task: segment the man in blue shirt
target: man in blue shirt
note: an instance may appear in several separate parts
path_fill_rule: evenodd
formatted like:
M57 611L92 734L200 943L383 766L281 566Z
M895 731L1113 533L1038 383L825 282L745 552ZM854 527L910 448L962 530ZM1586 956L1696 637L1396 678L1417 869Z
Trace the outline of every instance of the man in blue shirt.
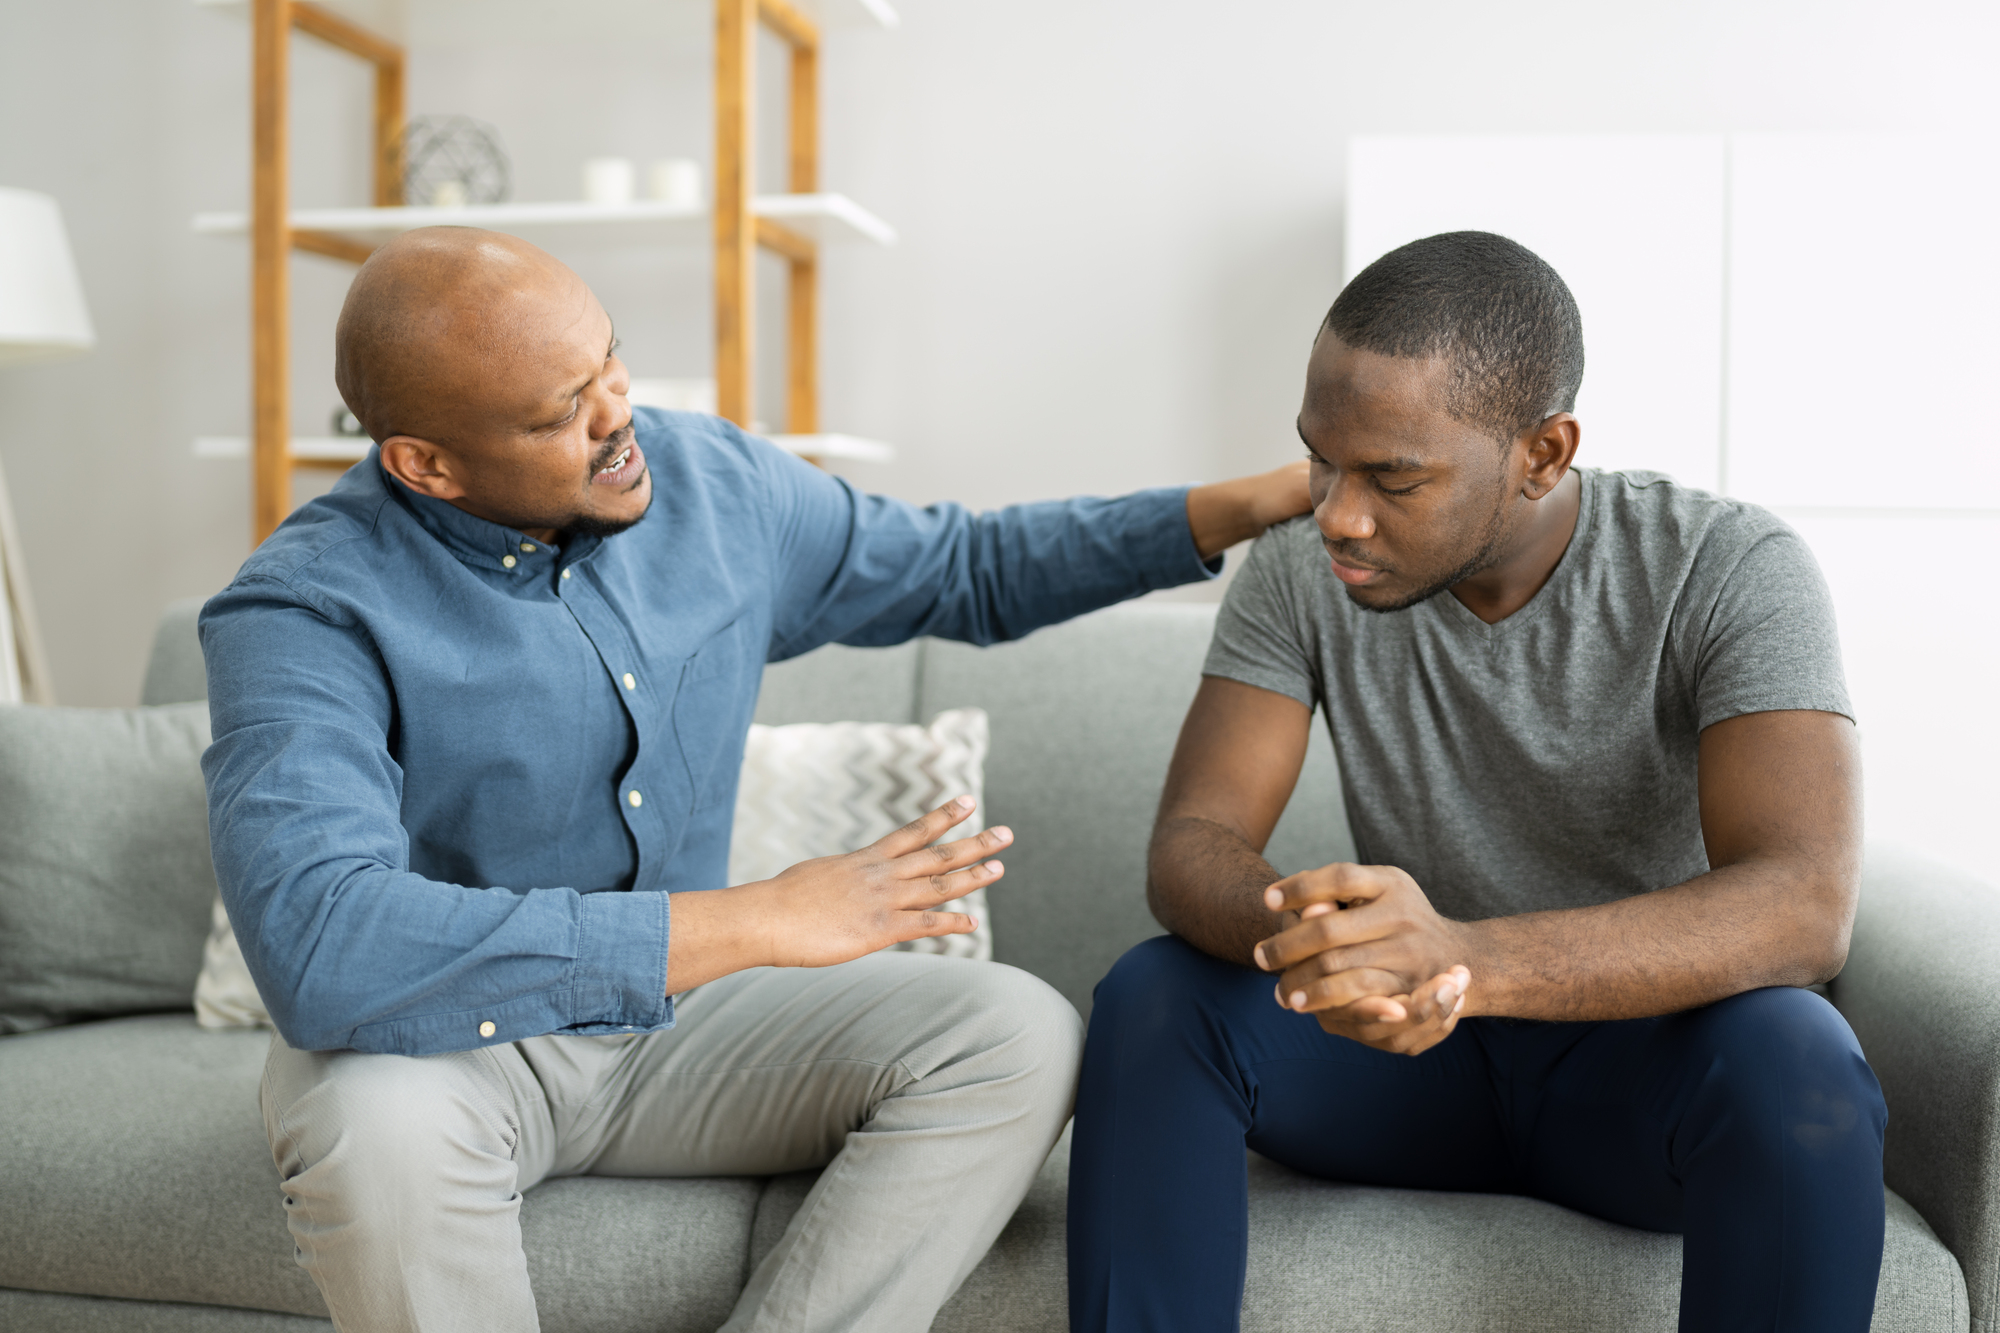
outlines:
M1221 550L1308 506L1299 468L1214 486L969 513L871 497L712 417L630 411L609 318L581 280L539 250L508 237L457 227L416 232L384 246L357 275L337 329L337 383L379 447L260 547L201 617L216 741L205 757L216 865L235 931L278 1029L262 1093L296 1249L342 1331L537 1328L518 1225L519 1192L548 1176L756 1174L827 1168L726 1328L922 1330L1004 1225L1067 1118L1081 1038L1074 1010L1036 979L1004 967L877 951L899 941L971 930L952 900L999 879L1007 828L934 847L971 809L956 801L872 847L798 866L767 882L728 886L725 865L738 768L763 666L831 641L879 646L926 634L990 643L1153 589L1208 577Z

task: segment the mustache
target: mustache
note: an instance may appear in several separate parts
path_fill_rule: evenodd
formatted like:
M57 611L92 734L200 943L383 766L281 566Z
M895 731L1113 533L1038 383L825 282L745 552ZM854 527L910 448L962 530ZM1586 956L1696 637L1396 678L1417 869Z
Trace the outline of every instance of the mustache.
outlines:
M631 442L634 432L633 424L629 423L610 435L591 465L592 472L600 471L611 463Z
M1387 571L1389 567L1372 560L1353 548L1346 542L1335 542L1322 536L1322 545L1333 557L1350 566L1367 569Z

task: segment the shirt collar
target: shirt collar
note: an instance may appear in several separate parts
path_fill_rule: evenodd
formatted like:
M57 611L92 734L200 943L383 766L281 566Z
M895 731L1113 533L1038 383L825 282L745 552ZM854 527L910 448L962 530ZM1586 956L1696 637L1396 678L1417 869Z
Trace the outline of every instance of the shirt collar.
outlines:
M559 549L530 538L518 530L476 516L448 502L416 493L381 468L379 447L370 451L385 488L411 512L416 521L465 565L499 571L510 571L531 560L557 560L565 567L589 558L603 539L589 535L570 535L563 540Z

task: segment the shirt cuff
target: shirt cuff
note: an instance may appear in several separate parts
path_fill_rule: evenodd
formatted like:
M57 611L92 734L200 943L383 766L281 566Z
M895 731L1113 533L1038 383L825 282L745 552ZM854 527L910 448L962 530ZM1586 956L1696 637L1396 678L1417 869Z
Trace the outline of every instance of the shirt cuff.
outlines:
M1187 515L1187 495L1192 485L1141 490L1127 498L1135 507L1134 551L1144 571L1150 591L1214 579L1221 573L1225 562L1222 553L1204 562L1194 539Z
M580 895L577 953L567 1000L568 1031L592 1034L659 1028L672 1025L672 1007L667 997L667 953L670 924L669 894L659 891L605 891Z

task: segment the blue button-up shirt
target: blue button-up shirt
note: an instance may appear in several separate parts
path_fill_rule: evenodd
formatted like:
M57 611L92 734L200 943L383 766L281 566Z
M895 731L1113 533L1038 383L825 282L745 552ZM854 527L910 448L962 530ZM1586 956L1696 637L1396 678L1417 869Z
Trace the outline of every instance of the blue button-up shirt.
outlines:
M267 539L200 616L215 741L204 757L216 873L239 943L278 1029L295 1048L434 1054L554 1032L594 1034L670 1026L669 892L723 887L738 771L764 665L830 642L880 646L927 634L987 644L1156 588L1210 576L1189 536L1183 489L1019 506L983 515L869 496L716 418L640 409L633 421L653 474L653 506L639 525L615 537L569 536L557 548L407 490L372 455Z

